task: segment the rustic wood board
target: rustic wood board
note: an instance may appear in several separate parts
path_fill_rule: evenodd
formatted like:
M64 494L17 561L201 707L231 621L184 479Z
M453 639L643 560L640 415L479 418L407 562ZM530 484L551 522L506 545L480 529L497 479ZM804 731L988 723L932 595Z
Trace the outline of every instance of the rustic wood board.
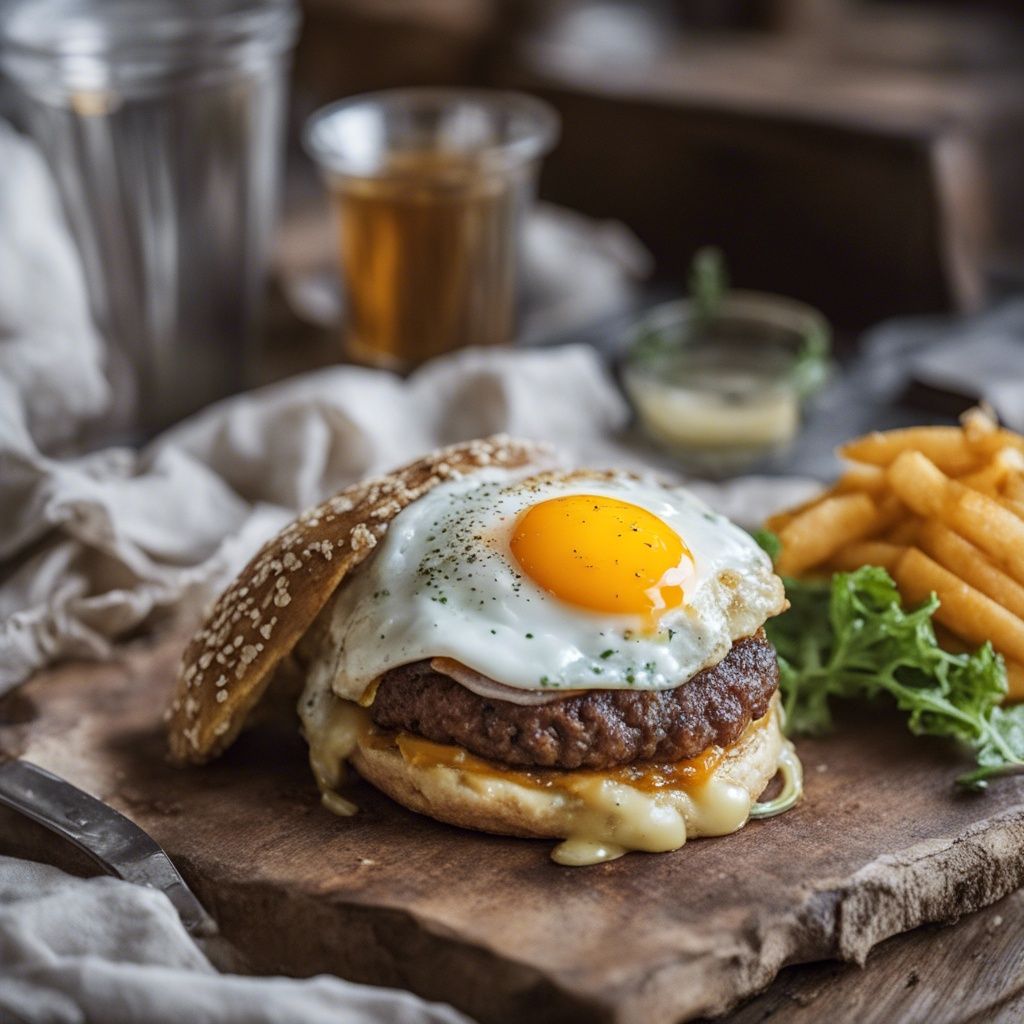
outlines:
M452 1003L487 1024L517 1021L671 1022L721 1012L768 984L783 965L834 957L861 962L876 943L925 922L948 920L992 902L1024 883L1024 779L1004 779L985 796L954 794L950 785L958 766L945 744L909 740L897 720L875 715L852 721L834 738L799 745L809 778L805 803L782 819L753 823L735 837L697 841L672 855L636 855L588 869L563 869L548 861L549 843L506 839L456 830L405 811L365 786L355 787L362 813L354 820L339 820L321 808L294 725L267 723L248 732L222 760L204 769L177 770L166 763L160 716L176 665L180 640L130 651L115 665L68 665L35 679L2 706L0 745L66 776L130 815L164 845L253 971L306 975L328 971L359 981L399 986ZM8 820L0 836L17 846Z
M873 1024L1020 1024L1024 1019L1024 967L1020 948L1024 935L1024 890L1018 890L987 908L968 916L952 927L929 926L889 939L871 952L866 968L830 961L784 969L768 989L724 1018L716 1018L717 1024L818 1024L827 1021Z

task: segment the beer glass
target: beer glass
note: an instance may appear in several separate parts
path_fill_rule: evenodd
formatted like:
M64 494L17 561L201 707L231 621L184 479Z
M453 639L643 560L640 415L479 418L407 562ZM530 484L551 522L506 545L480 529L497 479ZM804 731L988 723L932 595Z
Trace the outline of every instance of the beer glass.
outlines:
M439 354L470 345L500 345L512 340L515 327L523 216L532 198L540 160L558 134L558 117L546 103L522 94L486 90L406 89L362 95L330 105L313 115L306 128L306 145L325 177L336 219L346 316L345 349L351 360L401 371Z

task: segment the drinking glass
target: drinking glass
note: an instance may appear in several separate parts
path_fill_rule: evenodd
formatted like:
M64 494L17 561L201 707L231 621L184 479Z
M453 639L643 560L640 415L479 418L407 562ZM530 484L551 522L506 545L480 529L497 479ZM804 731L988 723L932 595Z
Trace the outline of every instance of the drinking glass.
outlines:
M57 183L69 224L81 254L94 317L108 344L108 366L118 405L113 421L119 429L145 435L242 386L258 324L278 199L288 63L299 25L297 5L286 0L14 0L0 22L3 67L21 90L29 130L41 148Z
M345 345L348 356L357 362L403 370L439 354L470 345L499 345L512 341L515 327L523 217L532 198L540 160L559 134L557 114L544 102L518 93L485 90L405 89L362 95L330 105L314 114L306 127L306 145L325 177L336 219L346 314Z

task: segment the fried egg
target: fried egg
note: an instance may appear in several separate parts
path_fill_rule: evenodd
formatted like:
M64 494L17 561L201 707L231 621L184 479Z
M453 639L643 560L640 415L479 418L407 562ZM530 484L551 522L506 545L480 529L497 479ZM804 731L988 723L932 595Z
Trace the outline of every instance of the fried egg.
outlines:
M621 473L546 473L525 477L494 470L443 483L401 511L374 553L338 593L325 615L333 656L323 668L335 693L359 701L386 670L423 659L447 658L517 691L544 691L556 697L564 690L615 689L661 690L675 687L724 657L735 640L751 634L785 606L783 588L768 558L751 537L684 489Z

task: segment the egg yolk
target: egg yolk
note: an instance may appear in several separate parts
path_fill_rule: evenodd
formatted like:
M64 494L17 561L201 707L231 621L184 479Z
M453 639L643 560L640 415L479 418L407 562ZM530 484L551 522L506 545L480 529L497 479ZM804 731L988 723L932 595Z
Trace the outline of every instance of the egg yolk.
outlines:
M510 545L513 556L528 578L560 600L596 612L642 615L655 620L662 611L680 605L683 599L682 581L692 569L692 555L678 534L660 518L641 507L607 496L571 495L545 500L526 509L516 521Z

